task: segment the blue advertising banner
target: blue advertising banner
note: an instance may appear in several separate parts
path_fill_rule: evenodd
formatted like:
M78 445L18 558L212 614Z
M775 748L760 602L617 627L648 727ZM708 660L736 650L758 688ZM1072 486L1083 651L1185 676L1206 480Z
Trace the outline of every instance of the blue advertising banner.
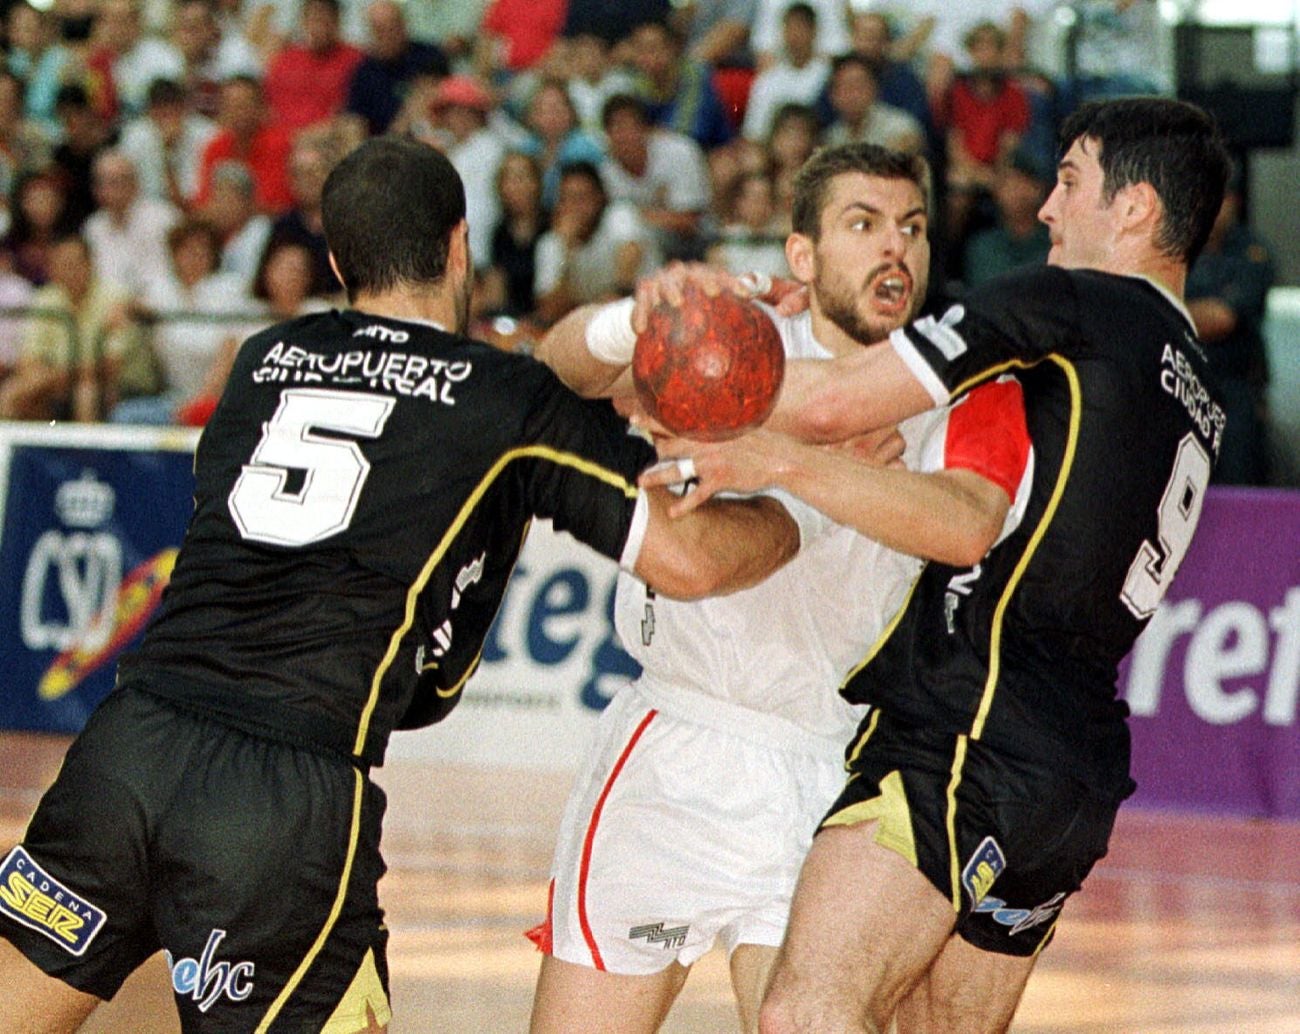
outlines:
M170 572L192 508L192 433L31 427L0 432L0 468L4 470L3 515L0 530L0 642L4 684L0 694L0 727L51 732L75 733L113 685L117 656L135 641L154 610Z

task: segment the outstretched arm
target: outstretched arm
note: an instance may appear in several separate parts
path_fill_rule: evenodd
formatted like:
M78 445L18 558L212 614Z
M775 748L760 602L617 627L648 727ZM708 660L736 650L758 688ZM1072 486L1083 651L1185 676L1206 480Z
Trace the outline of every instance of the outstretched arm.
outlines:
M699 484L693 492L671 504L670 515L687 514L720 490L751 491L778 487L807 502L839 524L849 526L891 548L917 556L959 566L974 564L997 541L1011 503L1005 489L971 470L953 469L923 474L892 468L871 467L844 453L815 447L769 431L760 431L726 443L704 444L675 438L660 444L660 453L667 458L687 457ZM680 478L680 472L660 466L643 475L643 485L661 485Z

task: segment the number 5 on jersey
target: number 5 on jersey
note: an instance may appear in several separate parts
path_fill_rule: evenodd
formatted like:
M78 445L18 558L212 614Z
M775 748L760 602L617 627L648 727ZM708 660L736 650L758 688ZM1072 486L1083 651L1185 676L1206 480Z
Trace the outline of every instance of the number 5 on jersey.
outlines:
M280 404L229 495L228 504L233 519L243 538L278 545L303 546L329 537L348 528L371 466L356 442L320 436L318 430L337 432L363 438L378 438L397 401L392 397L323 389L283 390ZM302 486L295 493L286 490L290 469L306 472Z

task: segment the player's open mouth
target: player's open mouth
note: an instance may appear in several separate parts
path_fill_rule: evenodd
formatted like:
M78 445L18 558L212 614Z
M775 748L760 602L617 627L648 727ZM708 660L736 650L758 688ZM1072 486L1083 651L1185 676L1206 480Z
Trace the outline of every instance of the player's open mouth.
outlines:
M912 282L910 276L902 269L889 269L878 274L870 284L870 295L878 310L892 314L903 311L909 303L912 291Z

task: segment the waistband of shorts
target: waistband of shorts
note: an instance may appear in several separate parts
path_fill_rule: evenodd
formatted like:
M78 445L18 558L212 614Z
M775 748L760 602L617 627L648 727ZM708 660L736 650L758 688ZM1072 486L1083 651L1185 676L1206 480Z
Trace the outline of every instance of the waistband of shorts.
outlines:
M162 701L179 711L223 725L249 735L343 761L365 773L376 763L374 759L352 755L345 730L340 723L322 721L308 722L297 716L288 718L255 699L241 698L232 702L229 693L201 684L183 675L170 673L156 673L160 676L139 674L119 680L117 689L138 691Z
M746 707L690 689L653 679L644 674L629 687L637 693L651 706L668 715L732 734L742 739L783 751L824 758L829 754L842 754L846 746L848 734L843 740L815 733L779 716Z

